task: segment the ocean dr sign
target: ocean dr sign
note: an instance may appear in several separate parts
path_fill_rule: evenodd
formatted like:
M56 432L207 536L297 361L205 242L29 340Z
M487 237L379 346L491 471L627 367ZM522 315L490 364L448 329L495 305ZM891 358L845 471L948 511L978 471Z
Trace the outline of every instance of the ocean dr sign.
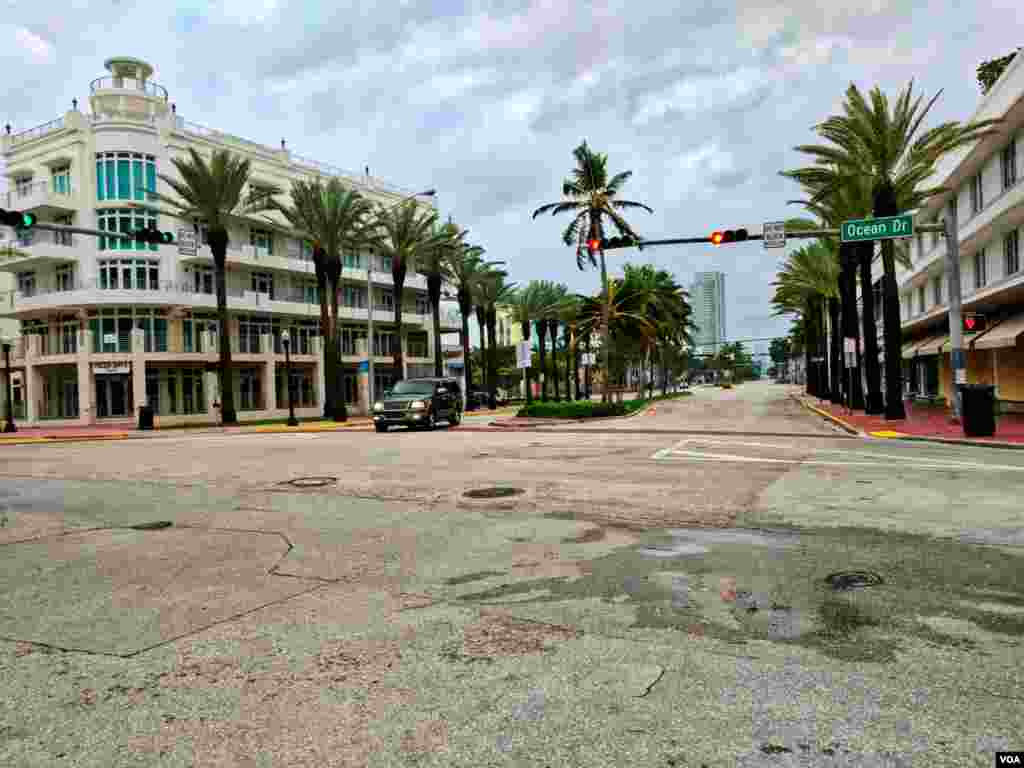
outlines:
M913 236L913 226L912 215L904 215L871 219L846 221L841 224L841 242L855 242L908 237Z

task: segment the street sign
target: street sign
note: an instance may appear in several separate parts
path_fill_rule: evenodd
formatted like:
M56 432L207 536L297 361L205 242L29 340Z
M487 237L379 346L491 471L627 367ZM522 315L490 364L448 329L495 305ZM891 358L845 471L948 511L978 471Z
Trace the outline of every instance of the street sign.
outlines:
M178 249L179 255L195 256L197 252L197 247L196 234L193 229L179 228L177 232Z
M117 344L117 335L112 333L108 333L103 335L103 344Z
M779 221L777 222L765 222L763 226L763 244L765 249L774 248L780 248L784 247L786 243L785 226L785 221Z
M852 220L843 222L840 229L841 242L845 243L909 237L913 236L913 220L910 214L872 219Z
M517 368L523 369L531 367L531 350L529 341L517 342L516 348L517 356Z

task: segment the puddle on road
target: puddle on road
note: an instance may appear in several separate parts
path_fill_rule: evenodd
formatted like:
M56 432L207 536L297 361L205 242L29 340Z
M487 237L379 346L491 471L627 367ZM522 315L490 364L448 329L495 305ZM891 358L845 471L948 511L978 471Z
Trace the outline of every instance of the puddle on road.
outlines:
M461 596L460 600L523 605L598 599L634 606L634 629L673 629L736 643L758 638L813 647L829 656L849 661L886 662L894 659L904 637L914 636L937 647L973 648L973 640L938 630L932 618L946 618L1017 640L1024 632L1024 584L1021 579L1024 557L993 548L925 536L859 529L674 529L642 535L639 546L623 548L584 564L582 577L525 580ZM877 574L883 581L852 589L837 589L826 577L842 572Z

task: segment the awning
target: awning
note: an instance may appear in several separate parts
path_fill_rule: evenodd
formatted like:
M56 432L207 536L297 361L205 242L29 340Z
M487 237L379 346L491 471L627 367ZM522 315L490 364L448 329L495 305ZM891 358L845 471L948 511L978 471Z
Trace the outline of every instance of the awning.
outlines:
M905 345L902 352L903 359L909 359L919 355L937 355L939 346L947 338L944 336L932 337Z
M1015 346L1018 338L1024 331L1024 314L1019 314L994 326L978 337L974 344L974 349L989 349Z

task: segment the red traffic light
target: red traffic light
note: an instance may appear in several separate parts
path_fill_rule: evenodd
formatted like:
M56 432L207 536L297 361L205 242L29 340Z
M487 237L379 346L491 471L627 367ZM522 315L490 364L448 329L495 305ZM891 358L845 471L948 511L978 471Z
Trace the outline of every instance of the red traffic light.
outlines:
M717 245L722 244L724 236L721 231L714 231L711 236L711 240L712 244Z
M601 243L600 239L590 239L587 243L588 249L592 252L599 250Z
M748 240L749 234L745 228L735 229L737 230L714 231L710 237L712 244L717 245L724 243L742 242Z
M987 330L987 320L984 315L976 314L964 314L962 324L962 331L972 333L979 333Z

